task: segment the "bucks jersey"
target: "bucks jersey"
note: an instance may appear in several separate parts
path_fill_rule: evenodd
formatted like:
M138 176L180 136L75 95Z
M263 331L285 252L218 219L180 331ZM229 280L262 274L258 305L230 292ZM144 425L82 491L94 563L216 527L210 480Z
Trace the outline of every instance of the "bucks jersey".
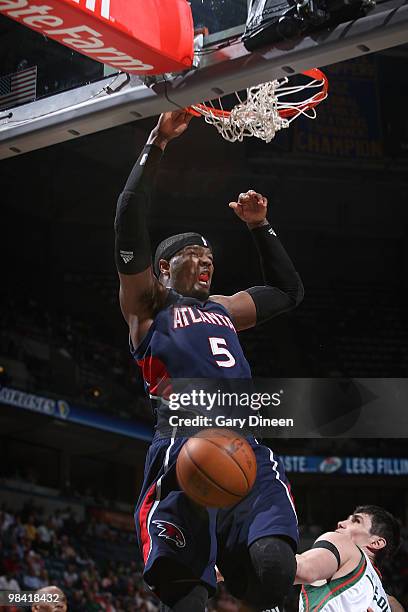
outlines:
M375 612L390 612L387 596L384 590L379 576L365 553L361 551L361 560L357 567L351 572L345 576L331 580L321 586L303 585L299 603L299 612L367 612L368 608Z

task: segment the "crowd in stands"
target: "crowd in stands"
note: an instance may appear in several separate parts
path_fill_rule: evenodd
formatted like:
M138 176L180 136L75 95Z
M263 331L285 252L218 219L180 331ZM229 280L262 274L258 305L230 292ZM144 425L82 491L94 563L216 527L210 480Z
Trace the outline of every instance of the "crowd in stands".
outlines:
M80 521L70 506L49 512L29 499L18 513L3 504L0 511L0 590L32 591L53 584L59 586L66 594L70 612L158 612L157 599L143 587L141 562L138 558L135 534L116 529L93 517ZM408 606L408 560L407 529L403 533L403 544L398 554L381 568L387 592L397 597L403 605ZM208 612L238 612L237 603L220 583L216 596L208 603ZM298 592L295 587L282 612L296 612ZM322 529L315 526L316 536Z
M30 501L18 512L12 512L4 506L0 514L1 551L0 576L0 589L21 590L35 590L51 584L58 585L67 595L69 612L158 612L157 600L143 587L140 561L136 561L137 553L136 542L133 535L113 529L102 522L92 518L86 523L79 522L69 507L55 511L47 517L43 509ZM208 612L238 612L238 604L221 583L216 596L208 603ZM295 612L297 597L295 593L282 612Z
M141 576L141 565L138 561L135 534L117 530L94 518L83 522L79 521L69 507L55 511L47 516L42 508L30 501L26 503L20 512L13 512L4 506L0 514L1 550L0 575L0 589L35 590L50 584L57 584L67 595L70 612L132 612L138 610L142 612L155 612L158 608L153 596L143 588Z

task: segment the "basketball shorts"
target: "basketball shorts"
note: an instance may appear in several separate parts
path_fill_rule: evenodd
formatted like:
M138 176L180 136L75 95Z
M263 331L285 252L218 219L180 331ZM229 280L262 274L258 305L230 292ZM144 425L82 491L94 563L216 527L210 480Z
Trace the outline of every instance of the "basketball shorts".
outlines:
M217 510L203 508L193 503L179 487L176 476L176 460L179 452L187 438L176 438L175 440L165 439L154 439L148 451L145 463L144 481L135 512L135 522L138 541L144 564L144 578L149 587L160 596L160 591L164 584L179 580L198 580L204 583L211 596L215 590L216 582L214 565L216 561L216 518Z
M249 440L257 458L257 476L253 489L243 500L231 508L215 510L203 508L193 503L179 487L176 476L176 462L178 454L186 438L154 440L148 451L145 464L144 482L135 513L135 521L138 541L144 564L144 580L160 596L160 587L164 581L187 580L199 580L207 586L210 596L215 591L216 583L214 565L218 566L231 593L239 598L246 591L244 573L249 561L248 547L257 539L272 535L284 536L296 551L298 540L297 519L293 501L282 463L269 448L257 444L255 440Z
M298 541L298 529L297 518L293 499L288 481L281 460L275 456L272 450L259 444L253 439L249 441L255 453L257 461L257 475L255 483L249 494L240 502L232 508L218 510L217 521L217 538L218 544L217 565L225 580L228 590L237 598L243 597L246 590L245 577L250 560L248 552L249 546L258 539L268 536L283 536L296 553Z

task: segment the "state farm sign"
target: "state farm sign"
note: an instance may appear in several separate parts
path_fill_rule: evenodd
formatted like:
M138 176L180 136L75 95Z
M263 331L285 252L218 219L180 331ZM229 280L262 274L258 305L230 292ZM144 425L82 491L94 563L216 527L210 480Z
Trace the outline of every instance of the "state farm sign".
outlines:
M140 11L136 10L135 2L124 0L51 0L43 4L30 0L0 0L0 12L9 17L87 56L126 72L144 74L158 74L163 72L184 70L191 65L193 57L193 29L190 6L183 0L145 0L138 4ZM177 28L170 32L171 22L177 19ZM180 20L185 24L180 28Z

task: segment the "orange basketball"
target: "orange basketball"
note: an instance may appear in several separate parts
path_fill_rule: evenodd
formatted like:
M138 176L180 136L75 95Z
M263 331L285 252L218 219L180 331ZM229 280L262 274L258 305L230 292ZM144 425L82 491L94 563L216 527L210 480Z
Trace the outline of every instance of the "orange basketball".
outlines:
M255 481L256 475L256 460L254 452L246 440L233 431L226 429L205 429L190 439L183 445L177 460L176 471L179 484L186 494L195 502L203 506L214 507L226 507L237 503L249 493Z

